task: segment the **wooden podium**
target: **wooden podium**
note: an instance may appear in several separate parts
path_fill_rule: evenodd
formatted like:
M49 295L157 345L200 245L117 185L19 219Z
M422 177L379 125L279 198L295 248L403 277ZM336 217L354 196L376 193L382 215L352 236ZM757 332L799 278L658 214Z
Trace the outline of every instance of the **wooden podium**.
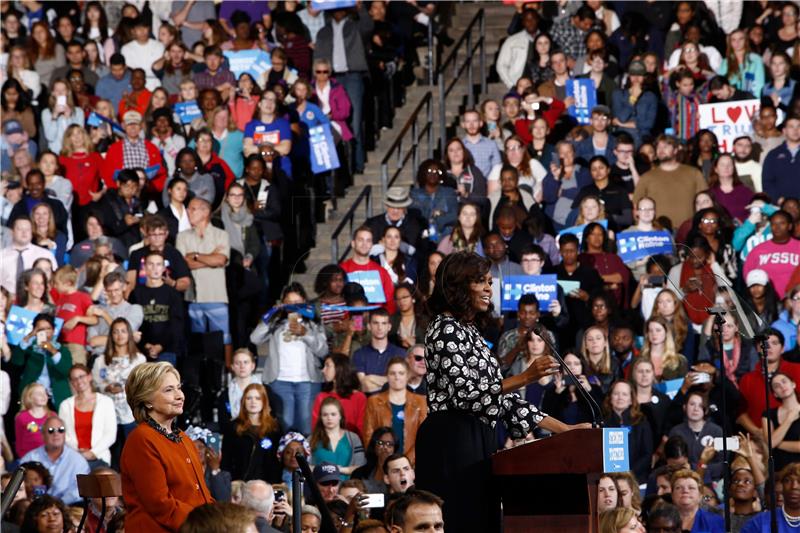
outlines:
M602 428L574 430L496 453L492 458L492 467L496 485L501 495L503 508L503 533L531 532L544 533L575 533L580 532L597 533L597 482L603 470Z

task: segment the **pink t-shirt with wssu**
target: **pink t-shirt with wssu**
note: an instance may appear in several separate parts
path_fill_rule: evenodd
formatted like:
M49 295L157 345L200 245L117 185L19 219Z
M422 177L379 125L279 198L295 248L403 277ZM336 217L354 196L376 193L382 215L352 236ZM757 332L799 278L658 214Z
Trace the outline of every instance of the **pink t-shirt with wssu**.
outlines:
M761 243L751 250L746 259L743 270L745 278L752 269L763 269L768 275L778 295L782 299L787 289L787 285L794 271L800 264L800 241L791 238L787 243L778 244L771 240Z

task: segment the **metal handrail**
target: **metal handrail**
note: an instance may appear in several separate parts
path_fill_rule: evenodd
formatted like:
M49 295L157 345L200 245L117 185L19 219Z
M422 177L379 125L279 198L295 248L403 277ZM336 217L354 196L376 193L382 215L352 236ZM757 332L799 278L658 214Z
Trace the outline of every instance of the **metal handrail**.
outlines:
M381 162L381 185L383 195L392 186L405 167L409 160L413 158L412 168L416 169L420 162L419 150L421 142L426 138L427 148L427 158L432 158L434 145L432 124L433 120L432 94L429 90L414 109L392 144L387 150L386 154ZM391 178L389 174L389 162L396 153L397 160L396 166ZM411 145L405 155L402 151L405 138L409 132ZM418 121L424 107L426 124L420 128Z
M348 234L352 234L355 215L357 209L363 201L365 208L365 219L372 217L371 185L366 185L359 194L338 225L331 235L331 261L334 263L340 263L345 259L350 250L350 245L348 244L342 255L339 255L339 245L338 238L347 223L349 222L349 230Z
M473 63L475 52L479 50L479 75L481 86L481 94L487 93L485 46L485 12L482 7L468 24L462 35L456 42L445 60L441 62L437 70L437 75L439 94L440 128L440 151L444 155L447 140L446 109L446 100L460 78L463 71L467 69L467 101L469 109L475 106L475 97L473 81ZM453 70L450 83L446 85L444 80L445 70L452 64ZM461 65L457 65L458 54L464 43L466 52L464 61ZM478 23L478 41L473 45L473 28Z

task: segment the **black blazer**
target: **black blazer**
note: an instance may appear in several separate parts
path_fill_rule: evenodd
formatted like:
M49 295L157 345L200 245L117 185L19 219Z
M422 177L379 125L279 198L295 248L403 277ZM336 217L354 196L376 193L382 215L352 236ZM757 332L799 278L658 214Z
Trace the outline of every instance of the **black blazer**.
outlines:
M277 455L277 448L282 434L279 430L260 438L248 431L239 436L232 426L224 435L222 447L222 461L221 468L230 472L233 479L247 481L257 479L264 480L270 483L277 483L281 481L282 468Z
M401 238L405 242L419 249L423 231L428 228L428 224L416 209L409 209L406 214L400 227ZM368 219L364 224L372 230L373 238L373 242L377 242L383 237L383 232L388 225L385 212Z

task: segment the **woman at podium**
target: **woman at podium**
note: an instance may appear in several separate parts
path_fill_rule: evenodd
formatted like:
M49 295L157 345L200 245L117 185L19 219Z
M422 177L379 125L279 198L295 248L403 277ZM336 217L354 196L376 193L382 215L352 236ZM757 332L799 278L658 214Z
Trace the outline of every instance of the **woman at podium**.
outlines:
M447 530L492 532L500 530L500 504L498 492L492 483L490 458L497 448L496 424L502 423L514 439L524 438L537 426L554 433L590 425L569 426L547 415L512 392L558 371L558 363L550 356L537 358L523 373L503 380L498 362L480 332L491 319L492 281L489 261L472 252L457 252L446 257L436 270L433 293L428 302L432 319L425 336L429 414L417 435L416 487L433 492L444 499L444 517Z

